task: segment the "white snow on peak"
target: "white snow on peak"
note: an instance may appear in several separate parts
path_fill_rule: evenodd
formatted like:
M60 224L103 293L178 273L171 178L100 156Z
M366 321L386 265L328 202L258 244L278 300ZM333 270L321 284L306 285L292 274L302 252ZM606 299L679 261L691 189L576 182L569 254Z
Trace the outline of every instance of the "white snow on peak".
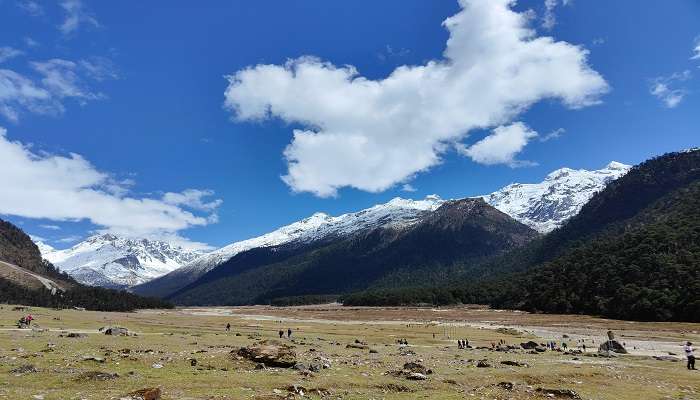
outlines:
M592 171L581 169L562 168L549 173L543 182L534 184L523 184L517 183L511 184L498 191L482 197L490 204L506 214L540 232L544 233L554 230L560 226L567 220L578 213L583 206L596 193L602 190L610 182L626 174L631 167L621 163L613 161L602 169Z
M182 268L179 272L202 274L233 257L237 254L255 248L276 246L294 242L299 243L308 243L314 241L346 236L359 231L379 227L385 227L392 226L396 227L407 226L418 222L423 215L438 208L444 202L438 195L431 195L422 200L414 200L397 197L386 203L377 205L354 213L349 213L334 217L324 213L318 212L309 217L258 237L234 243L200 257Z
M166 274L197 258L202 253L189 250L157 240L125 238L109 234L104 234L91 237L69 249L52 251L43 244L42 256L61 270L69 274L81 283L92 285L114 287L127 287L146 282L153 279Z

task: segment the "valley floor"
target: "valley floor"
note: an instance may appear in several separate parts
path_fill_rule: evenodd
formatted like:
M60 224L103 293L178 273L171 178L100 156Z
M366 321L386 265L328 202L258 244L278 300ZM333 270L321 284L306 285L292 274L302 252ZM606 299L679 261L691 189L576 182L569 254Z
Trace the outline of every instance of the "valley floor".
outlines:
M686 371L681 344L687 340L700 343L700 324L674 323L644 323L608 320L585 316L538 315L473 307L445 308L346 308L336 305L279 308L267 307L185 308L173 310L145 310L135 313L112 313L34 308L27 312L5 304L0 311L0 399L120 399L133 390L149 387L161 387L163 399L262 399L299 398L302 386L306 398L353 399L526 399L573 398L574 392L583 399L700 399L700 371ZM295 369L274 368L256 369L254 363L234 357L235 350L263 339L274 339L279 329L293 329L293 343L299 361L307 365L319 357L329 360L330 368L303 373ZM534 354L524 350L493 351L490 343L502 340L513 346L529 340L567 342L569 349L579 349L582 339L588 348L584 355L552 351ZM611 358L596 357L597 348L610 328L632 354ZM386 372L401 370L406 362L417 362L434 371L424 381L413 381ZM106 336L97 330L104 326L124 326L137 336ZM14 325L19 317L30 312L36 317L34 329L17 329ZM485 348L461 350L456 347L456 338L467 338L472 346ZM357 340L368 344L368 348L346 348ZM400 347L396 341L404 337L410 345ZM77 338L66 337L69 332L87 334ZM513 360L522 366L502 364ZM17 370L30 364L34 369ZM487 367L476 367L482 359ZM230 322L231 332L223 329ZM665 355L664 361L652 358ZM557 392L551 389L573 390Z

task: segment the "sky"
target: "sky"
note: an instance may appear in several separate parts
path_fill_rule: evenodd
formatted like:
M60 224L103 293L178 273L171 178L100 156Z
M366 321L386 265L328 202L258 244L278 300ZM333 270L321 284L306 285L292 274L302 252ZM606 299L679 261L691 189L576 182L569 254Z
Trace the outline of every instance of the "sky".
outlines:
M192 248L215 248L267 232L320 211L334 215L356 211L398 197L419 199L431 194L452 198L488 194L512 182L537 182L560 167L599 169L614 160L632 165L662 153L700 146L700 3L694 0L653 1L553 0L388 0L380 2L277 1L195 2L174 1L122 2L0 0L0 216L56 248L67 248L93 234L108 232L130 236L164 239Z

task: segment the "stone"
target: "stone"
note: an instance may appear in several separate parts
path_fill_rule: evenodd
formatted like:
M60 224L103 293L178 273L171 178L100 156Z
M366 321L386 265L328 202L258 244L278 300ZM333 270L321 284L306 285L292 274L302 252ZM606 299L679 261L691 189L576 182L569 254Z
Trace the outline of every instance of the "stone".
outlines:
M514 386L515 385L511 382L507 382L503 381L505 382L499 382L497 385L497 386L506 390L513 390Z
M491 363L490 365L487 360L479 360L476 366L478 368L487 368L491 367Z
M264 340L247 347L243 347L233 352L237 355L257 363L262 363L267 366L272 367L290 368L294 367L297 363L296 353L293 349L293 347L276 340Z
M411 380L426 380L429 378L425 375L417 372L410 372L406 377L406 379Z
M10 369L10 373L15 374L21 374L34 373L38 372L38 371L35 366L34 366L30 364L26 364L28 365L23 365L18 367L11 370Z
M555 398L571 399L578 400L582 399L578 393L573 390L569 389L558 389L540 388L536 388L536 392Z
M503 361L501 361L501 364L504 365L519 367L528 367L528 364L515 361L507 360Z
M612 352L620 354L626 354L628 353L622 344L615 340L609 340L600 344L598 351L601 352Z
M137 390L128 394L131 399L138 400L161 400L161 392L160 388L145 388L143 389Z
M527 341L529 342L524 342L520 344L521 347L526 350L530 350L535 349L539 347L539 344L533 341Z

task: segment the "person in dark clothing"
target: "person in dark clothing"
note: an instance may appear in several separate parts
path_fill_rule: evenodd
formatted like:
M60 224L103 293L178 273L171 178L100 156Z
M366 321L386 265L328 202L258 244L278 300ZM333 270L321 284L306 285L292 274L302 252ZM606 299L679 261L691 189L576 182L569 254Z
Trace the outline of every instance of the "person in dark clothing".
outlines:
M288 339L291 339L292 333L292 331L290 327L287 331L287 335Z
M280 340L281 339L282 339L284 335L284 331L280 329L278 332Z
M230 323L227 323L226 327L226 331L229 332L231 327Z

